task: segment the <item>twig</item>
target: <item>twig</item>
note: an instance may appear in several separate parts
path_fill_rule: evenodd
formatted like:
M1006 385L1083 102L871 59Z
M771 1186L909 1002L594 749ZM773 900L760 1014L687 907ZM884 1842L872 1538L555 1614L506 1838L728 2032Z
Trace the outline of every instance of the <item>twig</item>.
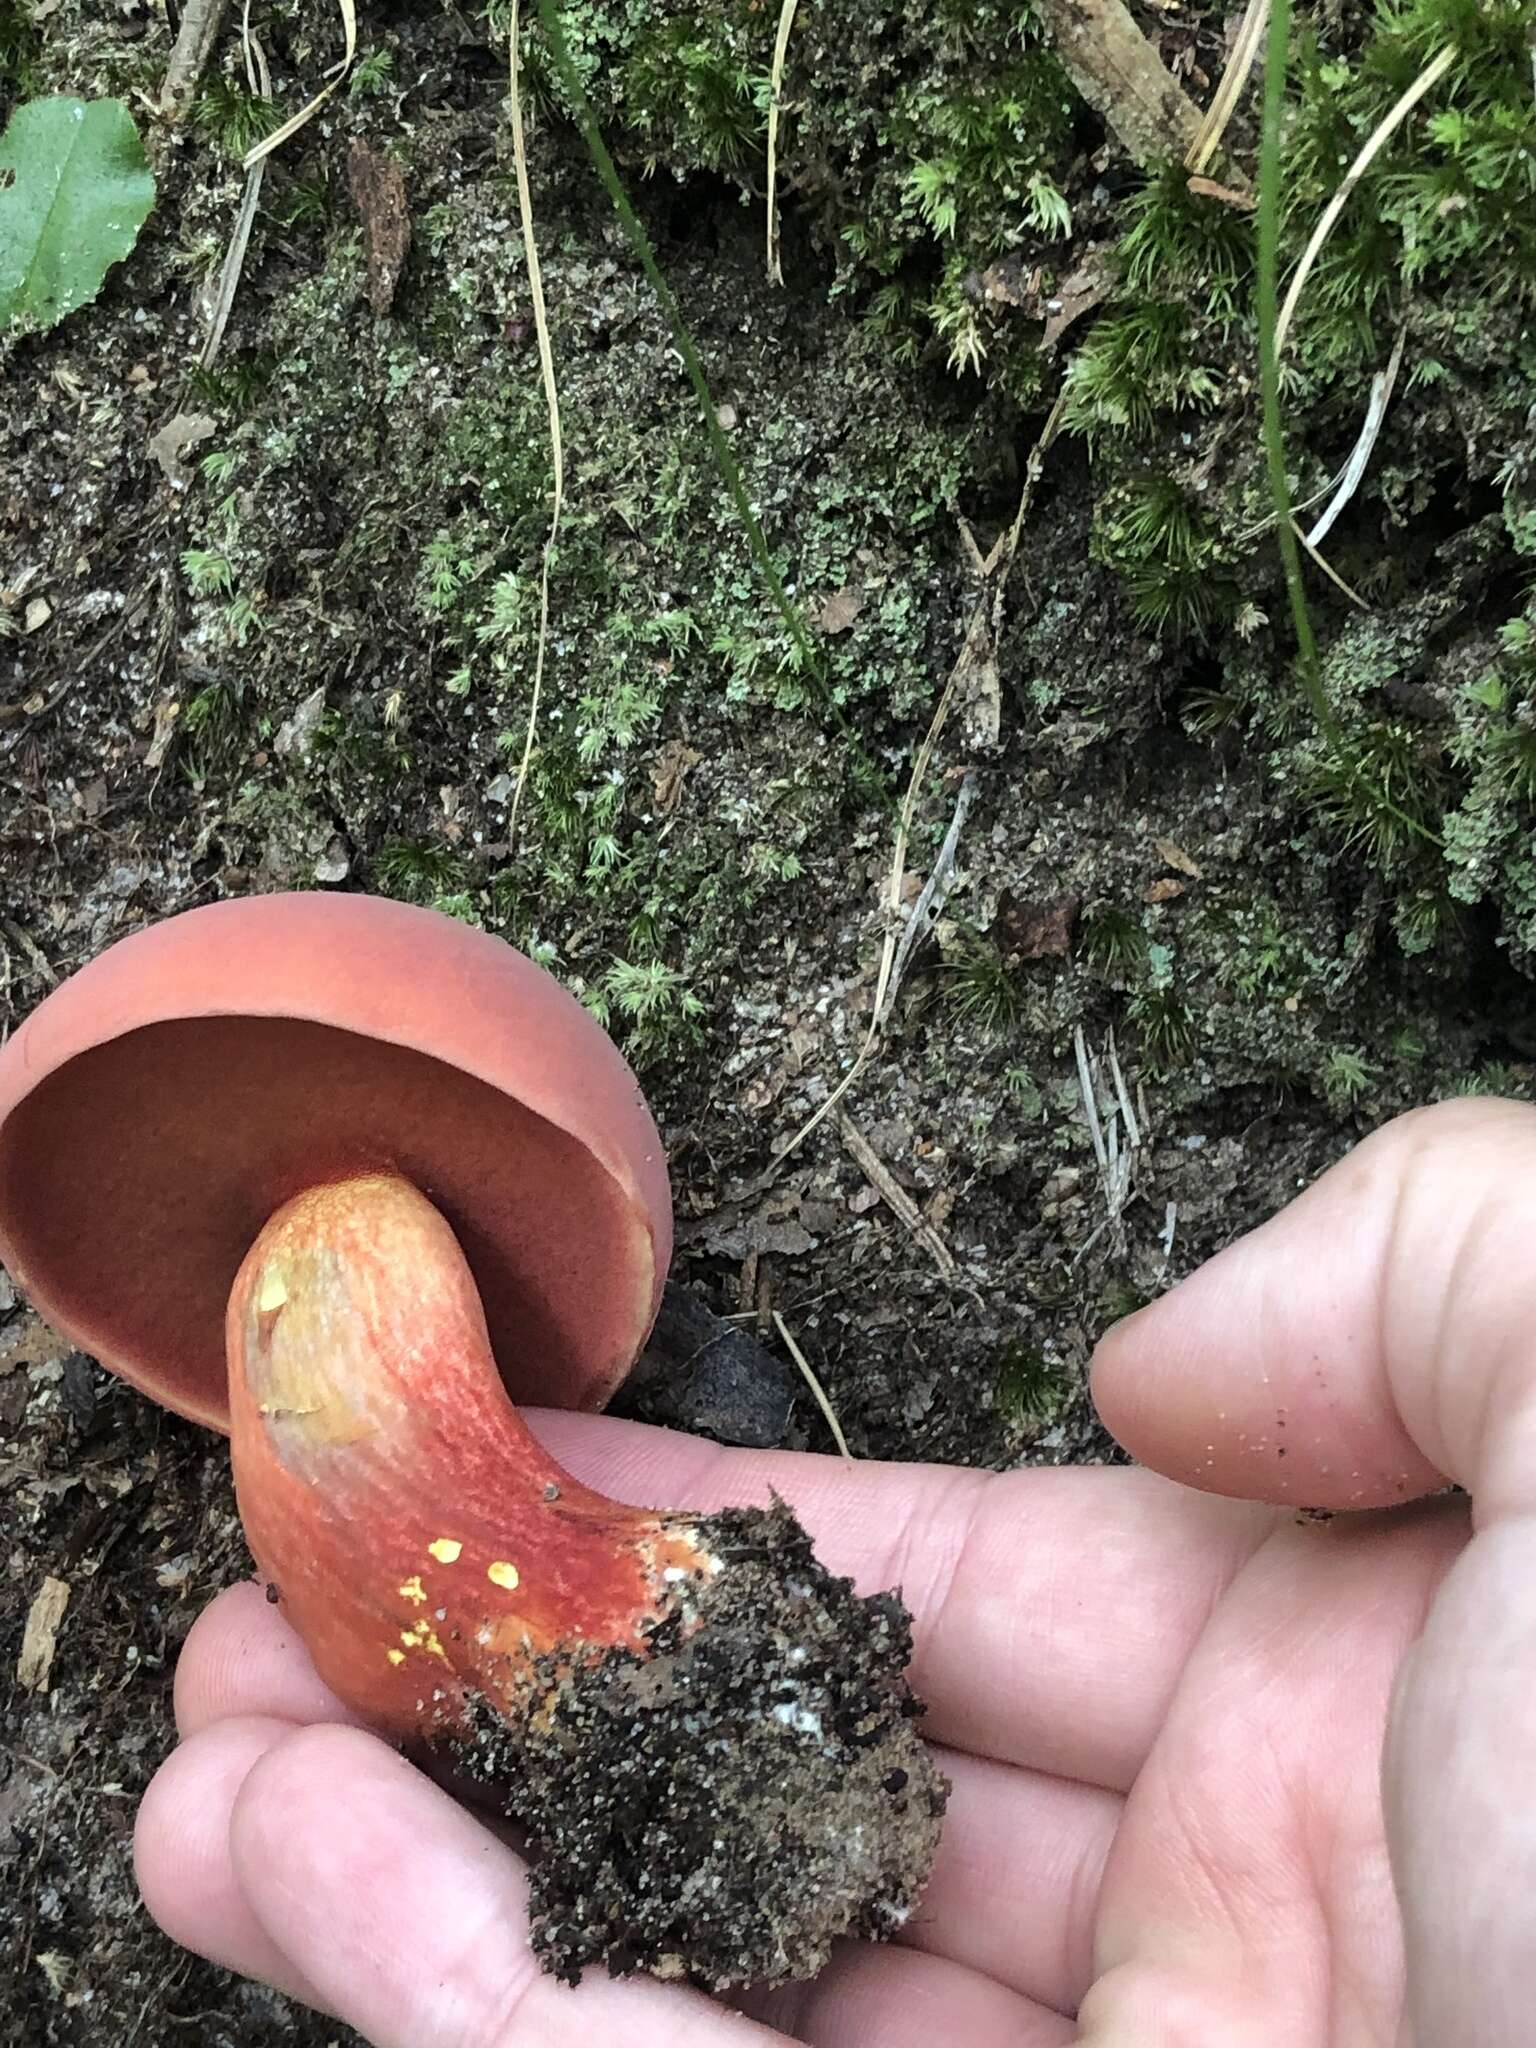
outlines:
M161 105L168 111L176 112L189 101L202 75L220 31L228 0L187 0L160 92Z
M787 1326L780 1311L773 1310L773 1321L780 1337L806 1381L830 1429L840 1454L846 1462L852 1463L853 1459L844 1432L821 1383Z
M1103 117L1132 158L1146 169L1170 157L1181 158L1194 148L1203 128L1202 114L1176 82L1121 0L1039 0L1038 11L1048 28L1053 48L1084 99Z
M952 667L913 765L899 815L886 889L886 926L870 1024L853 1064L837 1086L774 1156L777 1167L829 1116L861 1075L878 1043L896 958L906 857L917 803L934 751L962 681L972 674L982 642L994 644L1001 627L1004 596L1046 453L1053 442L1064 414L1067 392L1063 387L1027 460L1019 502L1011 526L1000 534L978 570L981 590L974 604L961 649Z
M551 339L535 230L520 91L520 0L512 0L509 24L509 100L519 210L551 445L553 480L550 520L541 556L539 626L528 720L508 818L507 839L515 838L519 810L536 736L548 642L550 566L558 535L564 492L563 435Z
M770 284L783 285L779 248L779 230L777 196L778 161L778 138L781 109L781 91L788 45L799 0L782 0L772 60L766 148L766 239L767 273Z
M896 1181L864 1136L845 1114L838 1114L838 1128L846 1147L860 1169L896 1216L929 1253L944 1279L953 1278L956 1268L955 1259L938 1233L922 1214L915 1201Z

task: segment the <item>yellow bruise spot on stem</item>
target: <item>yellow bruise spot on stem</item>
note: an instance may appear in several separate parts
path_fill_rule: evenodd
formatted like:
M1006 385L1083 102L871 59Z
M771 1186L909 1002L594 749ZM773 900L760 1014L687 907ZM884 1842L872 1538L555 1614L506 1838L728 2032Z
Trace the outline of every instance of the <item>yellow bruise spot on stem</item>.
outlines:
M413 1575L398 1587L398 1593L400 1597L418 1605L425 1604L427 1596L419 1575Z
M490 1563L487 1567L487 1578L495 1585L507 1591L515 1591L520 1583L520 1573L514 1563L498 1560Z
M463 1545L457 1540L441 1536L427 1545L429 1555L440 1564L449 1565L456 1563L462 1553Z

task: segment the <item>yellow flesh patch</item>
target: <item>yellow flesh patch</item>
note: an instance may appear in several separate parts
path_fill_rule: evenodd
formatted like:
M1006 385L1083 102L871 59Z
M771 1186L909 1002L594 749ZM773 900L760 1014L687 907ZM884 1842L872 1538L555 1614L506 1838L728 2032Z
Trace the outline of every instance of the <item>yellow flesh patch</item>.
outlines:
M429 1554L438 1562L445 1565L450 1565L456 1562L462 1553L462 1542L449 1538L437 1538L427 1546Z
M520 1582L520 1575L516 1565L505 1561L494 1561L487 1566L487 1577L495 1585L505 1590L511 1591L516 1589Z
M414 1575L398 1587L398 1596L415 1604L424 1604L427 1598L419 1575Z
M258 1311L262 1313L274 1313L286 1304L288 1297L285 1282L280 1272L274 1267L269 1267L264 1275L257 1301Z
M388 1661L395 1666L403 1665L405 1659L405 1653L401 1650L393 1648L387 1651Z

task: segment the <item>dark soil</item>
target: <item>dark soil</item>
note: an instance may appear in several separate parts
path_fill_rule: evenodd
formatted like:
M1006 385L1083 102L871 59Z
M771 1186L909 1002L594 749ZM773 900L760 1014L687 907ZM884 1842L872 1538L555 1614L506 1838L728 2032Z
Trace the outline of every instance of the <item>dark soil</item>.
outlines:
M890 1937L910 1915L932 1862L947 1791L916 1728L922 1710L902 1676L911 1652L909 1616L893 1594L861 1599L815 1560L809 1538L782 1502L770 1510L735 1510L700 1522L697 1535L721 1568L652 1632L645 1656L614 1648L590 1664L554 1652L538 1661L528 1717L513 1724L483 1703L473 1737L440 1746L453 1773L525 1832L531 1861L533 1944L548 1969L573 1984L594 1961L618 1976L640 1970L721 1990L815 1975L840 1936Z

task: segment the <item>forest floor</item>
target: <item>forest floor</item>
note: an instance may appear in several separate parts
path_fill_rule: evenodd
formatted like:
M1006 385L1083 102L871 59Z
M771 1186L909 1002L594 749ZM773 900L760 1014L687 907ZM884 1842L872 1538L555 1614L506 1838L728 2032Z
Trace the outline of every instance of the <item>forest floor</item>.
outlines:
M564 424L565 522L551 569L548 671L519 804L552 459L504 104L503 21L415 0L375 8L351 82L271 160L218 362L194 372L264 109L247 90L233 16L189 118L174 132L153 110L171 34L152 0L0 2L0 96L121 93L144 129L160 185L156 213L97 301L50 332L0 344L0 1033L109 941L171 911L260 889L370 889L440 906L530 948L604 1017L637 1066L669 1143L683 1286L782 1358L776 1314L809 1358L855 1456L996 1466L1110 1456L1084 1395L1085 1362L1104 1327L1275 1210L1376 1123L1421 1100L1478 1089L1531 1095L1536 765L1528 643L1536 366L1528 309L1497 222L1441 273L1385 255L1348 341L1304 324L1291 392L1303 489L1342 468L1397 335L1404 366L1370 468L1328 543L1360 602L1312 577L1331 725L1311 719L1263 500L1247 210L1184 187L1162 207L1103 121L1059 83L1049 161L1011 163L1034 225L951 262L966 230L942 212L1005 175L951 113L1007 44L1015 138L1041 80L1015 8L902 5L867 50L837 4L801 7L799 101L826 55L827 126L786 124L780 286L765 277L761 117L773 22L733 5L717 33L682 7L569 8L579 59L807 639L786 627L725 491L676 341L546 69L532 68L531 176ZM167 1747L176 1648L211 1593L248 1570L222 1448L48 1337L0 1277L0 1525L11 1592L0 1620L0 2003L18 2044L328 2044L337 2029L171 1949L138 1907L129 1858L134 1802ZM677 1362L643 1364L618 1406L651 1421L830 1448L815 1400L709 1381ZM1330 0L1310 23L1302 100L1407 75L1381 18ZM301 105L338 51L334 12L283 0L256 27L283 112ZM1137 17L1202 106L1234 41L1220 8L1160 3ZM1149 291L1128 238L1139 219L1167 231L1159 307L1206 294L1178 365L1141 358ZM1448 184L1466 140L1426 121L1394 142L1397 179L1434 155L1439 222L1459 232L1473 201ZM70 1587L46 1679L28 1691L15 1675L28 1606L48 1577ZM937 874L938 909L886 977L882 952ZM1234 122L1226 180L1254 161L1252 113ZM1486 58L1468 120L1502 121ZM1530 32L1532 9L1504 6L1505 54ZM1422 49L1453 0L1418 0Z

